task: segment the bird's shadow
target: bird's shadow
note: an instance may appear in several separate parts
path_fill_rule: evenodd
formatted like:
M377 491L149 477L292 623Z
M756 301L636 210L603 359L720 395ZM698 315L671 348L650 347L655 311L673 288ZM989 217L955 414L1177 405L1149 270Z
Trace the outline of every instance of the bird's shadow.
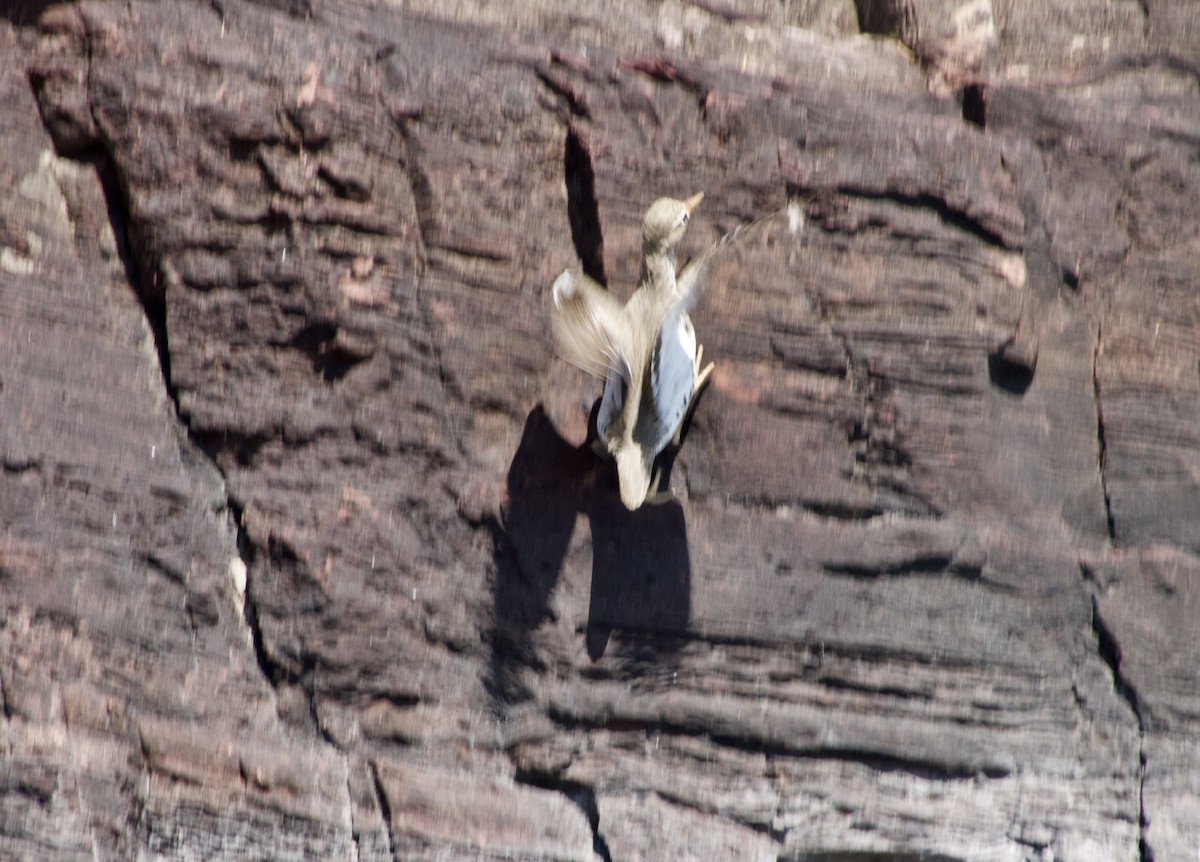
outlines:
M691 570L683 508L677 500L645 505L631 513L620 503L615 466L592 451L597 403L593 409L588 441L573 447L559 435L540 404L530 412L507 476L507 499L500 519L492 524L496 573L489 692L501 705L524 700L527 694L520 680L524 669L543 670L534 639L536 629L552 615L550 597L560 577L578 514L585 514L590 524L593 561L585 647L593 662L603 657L614 629L647 636L665 649L682 638L689 622ZM675 451L668 450L658 464L666 488Z

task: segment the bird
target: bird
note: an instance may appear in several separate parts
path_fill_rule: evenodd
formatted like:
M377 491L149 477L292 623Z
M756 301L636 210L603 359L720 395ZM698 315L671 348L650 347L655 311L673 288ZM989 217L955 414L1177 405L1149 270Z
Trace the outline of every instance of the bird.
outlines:
M552 283L552 329L558 353L566 360L605 383L597 420L598 443L616 461L621 501L630 512L665 495L651 492L658 479L650 473L655 458L673 440L678 444L684 418L714 368L713 362L702 368L703 351L689 316L703 267L725 238L676 276L675 250L686 231L691 214L705 196L700 192L684 200L662 198L654 202L645 214L643 225L643 257L639 285L624 306L603 286L581 273L566 270Z

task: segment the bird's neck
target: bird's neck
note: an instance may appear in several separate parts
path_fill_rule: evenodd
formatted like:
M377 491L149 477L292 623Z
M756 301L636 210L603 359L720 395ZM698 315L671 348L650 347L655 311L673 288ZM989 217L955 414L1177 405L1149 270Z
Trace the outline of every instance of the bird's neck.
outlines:
M675 256L673 248L668 248L644 246L644 253L641 277L642 285L661 286L674 286L675 280Z

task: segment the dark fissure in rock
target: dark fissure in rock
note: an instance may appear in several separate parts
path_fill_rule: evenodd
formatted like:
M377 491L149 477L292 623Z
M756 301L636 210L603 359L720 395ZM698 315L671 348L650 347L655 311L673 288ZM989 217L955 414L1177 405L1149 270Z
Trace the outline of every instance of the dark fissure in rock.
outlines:
M603 240L595 189L595 180L590 153L582 133L573 127L568 130L565 144L564 167L568 197L568 214L573 242L582 265L584 273L602 285L607 285L603 257Z

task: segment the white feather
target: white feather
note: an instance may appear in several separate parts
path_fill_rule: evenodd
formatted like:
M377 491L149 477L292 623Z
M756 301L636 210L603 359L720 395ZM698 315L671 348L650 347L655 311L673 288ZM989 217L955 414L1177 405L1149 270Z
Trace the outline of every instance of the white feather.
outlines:
M605 289L584 275L564 271L555 281L552 288L552 327L558 352L564 359L597 378L606 379L612 370L627 377L629 372L622 348L621 305Z

